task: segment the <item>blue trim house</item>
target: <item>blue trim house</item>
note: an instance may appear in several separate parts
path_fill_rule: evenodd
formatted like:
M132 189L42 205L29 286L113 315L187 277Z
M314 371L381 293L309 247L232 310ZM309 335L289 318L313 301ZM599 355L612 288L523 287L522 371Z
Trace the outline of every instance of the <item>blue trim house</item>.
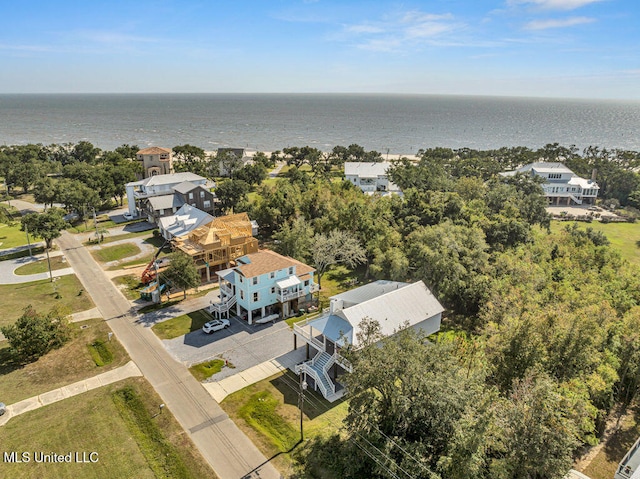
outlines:
M409 283L380 280L337 295L330 297L330 308L320 317L294 324L294 349L297 349L298 339L307 345L307 361L297 365L293 372L303 376L313 389L321 392L327 400L334 401L344 395L344 388L338 377L346 371L351 371L351 364L340 354L340 350L350 345L355 348L361 347L357 333L360 323L366 318L377 321L380 326L380 333L384 336L390 336L404 328L412 328L427 335L437 332L440 328L443 307L423 282Z
M269 250L261 250L238 258L234 267L217 272L220 286L220 301L210 305L209 312L218 316L229 313L235 305L235 314L252 324L256 321L290 317L300 309L311 303L312 293L318 291L318 286L314 280L315 269L292 258L284 256Z

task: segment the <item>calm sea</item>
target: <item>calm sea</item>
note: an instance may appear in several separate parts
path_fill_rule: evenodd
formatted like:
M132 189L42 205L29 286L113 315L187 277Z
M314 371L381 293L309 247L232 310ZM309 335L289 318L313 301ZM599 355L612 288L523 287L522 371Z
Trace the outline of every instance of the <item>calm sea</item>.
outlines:
M640 102L456 96L406 95L304 94L161 94L97 95L0 95L0 144L63 143L86 140L103 149L112 149L125 143L142 147L152 145L168 147L190 143L210 151L222 146L271 151L285 147L310 145L326 151L337 145L357 144L386 153L414 154L420 148L437 147L489 149L505 146L524 146L536 148L555 142L565 146L574 145L581 148L591 145L640 151Z

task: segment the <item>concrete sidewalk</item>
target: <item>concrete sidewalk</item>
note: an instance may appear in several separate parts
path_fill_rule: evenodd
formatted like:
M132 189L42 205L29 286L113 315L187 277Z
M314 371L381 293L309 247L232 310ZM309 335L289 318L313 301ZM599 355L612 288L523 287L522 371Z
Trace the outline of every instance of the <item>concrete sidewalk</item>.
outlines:
M303 346L282 356L262 363L231 376L214 382L206 382L202 385L218 404L229 395L246 387L268 378L278 373L283 372L306 359L306 351Z
M133 361L129 361L128 363L121 367L75 383L32 397L7 406L7 412L2 416L0 416L0 426L4 425L13 417L24 413L85 392L131 377L142 376L141 372Z

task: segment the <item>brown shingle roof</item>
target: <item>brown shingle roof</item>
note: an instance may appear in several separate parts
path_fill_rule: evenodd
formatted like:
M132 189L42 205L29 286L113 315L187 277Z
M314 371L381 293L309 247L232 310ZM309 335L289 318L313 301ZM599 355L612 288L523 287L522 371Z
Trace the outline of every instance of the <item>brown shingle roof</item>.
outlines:
M167 153L171 153L172 151L171 149L163 148L153 146L155 147L149 147L138 151L137 154L143 154L150 155Z
M304 275L316 270L314 268L294 259L269 250L261 250L257 252L249 254L245 256L250 260L250 264L238 264L237 268L245 277L249 278L260 275L294 266L297 267L295 271L297 276Z

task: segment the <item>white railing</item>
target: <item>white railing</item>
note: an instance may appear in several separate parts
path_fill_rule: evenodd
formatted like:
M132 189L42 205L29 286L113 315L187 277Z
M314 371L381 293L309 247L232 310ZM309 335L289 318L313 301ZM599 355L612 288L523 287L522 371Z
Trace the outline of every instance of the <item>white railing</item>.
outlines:
M311 331L307 332L301 327L297 325L299 324L294 324L294 333L302 337L305 341L314 346L318 351L324 351L324 344L314 337Z
M299 365L295 367L297 374L304 373L312 377L320 389L322 393L323 397L327 398L329 395L327 390L323 382L317 373L317 371L308 365L311 361L306 362Z
M235 296L230 296L224 301L219 302L210 304L209 312L211 313L215 312L220 313L225 313L229 311L231 307L235 305L237 300Z
M228 284L222 283L221 283L219 287L220 292L221 294L223 293L228 296L232 296L234 295L232 287L231 288Z
M352 364L346 359L337 352L335 352L333 356L333 361L347 371L351 372L353 371Z
M305 295L305 294L304 290L301 290L297 291L282 291L280 292L280 296L279 298L280 302L285 302Z
M575 202L580 205L581 203L582 205L582 200L578 198L572 194L567 195Z

